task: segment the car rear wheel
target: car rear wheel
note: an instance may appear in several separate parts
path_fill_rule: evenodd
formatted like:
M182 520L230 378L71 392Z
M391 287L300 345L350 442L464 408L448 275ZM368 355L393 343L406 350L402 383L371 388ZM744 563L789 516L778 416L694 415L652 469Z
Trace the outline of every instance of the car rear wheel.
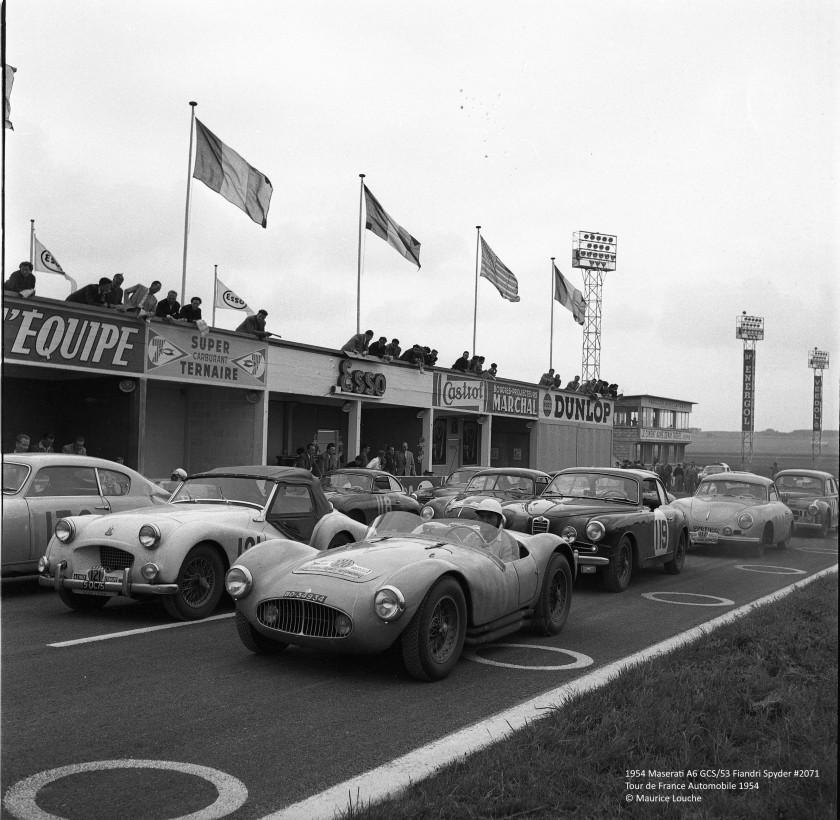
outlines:
M571 605L573 581L572 574L568 561L562 554L555 553L548 563L539 597L535 609L535 628L542 635L556 635L561 631L567 619Z
M414 678L427 681L439 680L450 674L460 658L466 633L466 606L463 592L459 584L451 577L442 577L432 586L402 636L402 651L405 667Z
M672 558L664 563L665 572L669 574L679 574L681 571L685 562L687 549L687 537L685 532L681 532L675 551Z
M615 555L604 571L604 580L605 588L611 592L623 592L629 584L631 578L633 557L631 543L625 535L621 540Z
M100 609L106 605L110 599L110 596L94 595L85 595L79 594L71 590L62 588L58 590L59 598L67 607L76 611L95 611Z
M184 560L178 575L177 582L178 589L176 593L164 598L164 605L167 611L172 617L182 620L198 620L208 616L216 609L224 590L222 561L215 549L207 543L201 543L191 549Z
M272 640L256 630L253 627L247 619L241 612L237 610L235 616L237 631L242 642L247 649L257 654L271 654L280 652L287 648L288 644L284 642Z

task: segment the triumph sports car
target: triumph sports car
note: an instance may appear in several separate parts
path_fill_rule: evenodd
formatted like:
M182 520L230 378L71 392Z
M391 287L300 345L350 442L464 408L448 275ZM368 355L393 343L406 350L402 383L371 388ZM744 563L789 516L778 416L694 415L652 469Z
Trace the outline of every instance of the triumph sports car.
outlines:
M224 573L245 550L266 539L290 539L282 543L302 542L321 552L363 538L368 527L334 510L309 470L281 467L245 466L220 468L188 476L165 505L106 516L63 517L55 524L55 533L39 563L40 585L55 588L64 604L75 610L99 609L116 595L142 599L160 597L170 615L181 620L201 619L213 613L224 591Z
M781 549L787 548L793 529L793 513L781 500L775 484L771 479L748 472L730 471L709 475L701 481L694 495L679 499L673 504L687 516L691 545L723 544L748 546L757 557L763 556L765 547L775 545Z
M828 537L831 530L838 527L838 482L830 473L807 469L787 469L776 474L775 481L781 499L792 511L794 518L794 527L818 527L823 538Z
M626 589L636 569L661 565L669 574L678 574L684 565L688 544L688 530L684 514L671 503L660 478L651 471L615 468L569 468L559 472L538 499L503 505L508 528L528 533L551 532L567 538L577 552L581 573L602 572L605 589L611 592L620 592Z
M385 471L356 468L342 468L327 473L321 480L321 486L327 498L337 510L355 520L369 525L380 515L389 511L401 511L418 512L420 507L418 501L407 494L397 478Z
M226 590L235 599L237 629L244 646L256 653L278 652L290 644L360 654L379 653L399 642L405 667L413 677L428 681L441 679L453 670L465 645L478 645L501 638L530 623L542 635L554 635L561 631L569 612L576 564L574 552L565 540L551 534L529 535L510 532L477 520L424 520L412 513L391 512L376 520L365 540L324 554L305 546L275 539L263 542L242 555L226 574Z

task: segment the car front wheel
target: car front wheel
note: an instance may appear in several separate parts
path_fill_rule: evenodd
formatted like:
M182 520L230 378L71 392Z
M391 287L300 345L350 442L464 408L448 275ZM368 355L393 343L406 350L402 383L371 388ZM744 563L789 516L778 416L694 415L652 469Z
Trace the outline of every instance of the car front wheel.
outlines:
M783 550L787 549L791 538L793 533L793 523L788 528L786 536L779 541L776 545L777 549Z
M284 642L272 640L256 630L253 627L247 619L241 612L237 610L235 616L237 631L240 638L245 647L256 654L268 654L277 653L287 648L288 644Z
M826 513L821 517L820 526L820 537L827 538L831 529L830 514Z
M555 552L548 564L537 604L535 608L535 628L541 635L556 635L561 631L567 619L571 605L573 580L568 561L565 556Z
M604 580L605 588L611 592L622 592L628 587L632 573L632 548L629 540L626 536L621 539L615 555L604 571Z
M405 667L414 678L427 681L439 680L450 674L460 658L466 633L466 606L463 592L459 584L451 577L442 577L432 586L402 636L402 651Z
M177 578L177 593L164 598L164 604L167 611L172 617L185 621L202 619L210 615L216 608L224 591L223 580L223 567L221 559L215 549L207 543L197 545L190 550L183 562Z
M58 590L59 598L67 607L76 611L93 611L101 609L110 600L110 596L94 595L87 595L79 594L71 590L62 588Z
M687 537L684 532L680 534L674 555L671 559L665 562L664 567L666 573L671 574L679 574L683 567L686 557L687 545L686 543Z

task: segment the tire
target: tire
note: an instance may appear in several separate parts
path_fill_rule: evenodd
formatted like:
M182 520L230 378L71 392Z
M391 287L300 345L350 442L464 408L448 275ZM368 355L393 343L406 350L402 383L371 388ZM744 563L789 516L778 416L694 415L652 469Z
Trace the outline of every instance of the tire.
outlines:
M831 529L830 513L827 512L826 514L822 516L820 523L820 537L824 539L829 537Z
M615 593L624 591L628 586L632 575L633 563L632 547L628 538L624 536L619 543L615 556L604 570L604 583L606 590Z
M465 599L461 587L452 577L443 576L431 587L401 638L403 660L406 670L415 678L426 681L440 680L451 673L460 658L466 633L467 620Z
M773 533L771 524L767 524L763 532L761 541L757 544L752 546L750 550L751 557L761 558L764 555L766 544L772 544Z
M206 543L200 543L192 548L184 559L177 578L178 592L164 598L164 605L167 611L172 617L185 621L202 619L210 615L216 608L224 591L222 560L214 548Z
M673 575L679 574L684 566L687 550L687 536L685 532L681 532L675 552L672 558L664 563L664 569L666 573Z
M110 596L90 595L77 594L71 590L60 588L58 591L59 598L67 607L75 611L97 611L106 605L110 599Z
M535 618L534 622L535 630L540 634L547 636L559 634L567 620L571 605L573 581L572 574L568 561L561 553L554 553L548 563L539 597L535 609Z
M791 524L789 528L786 536L776 543L776 548L780 550L785 550L788 548L790 540L793 534L793 524Z
M287 643L273 640L254 629L250 623L241 612L237 609L235 616L237 631L242 642L246 648L256 654L275 654L284 650L288 647Z
M352 538L345 533L339 533L334 536L328 545L327 549L329 550L337 548L353 542Z

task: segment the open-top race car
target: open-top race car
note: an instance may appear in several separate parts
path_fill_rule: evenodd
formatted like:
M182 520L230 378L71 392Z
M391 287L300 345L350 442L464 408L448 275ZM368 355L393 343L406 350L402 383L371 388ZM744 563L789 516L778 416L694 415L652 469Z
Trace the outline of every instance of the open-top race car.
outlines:
M424 520L412 513L391 512L376 520L364 541L323 554L305 546L277 540L263 542L242 555L226 574L226 588L236 602L236 625L243 644L254 653L283 651L290 644L360 654L379 653L399 641L405 666L411 675L422 680L438 680L452 672L464 646L482 644L510 634L530 622L543 636L559 633L568 617L576 568L574 554L567 541L551 534L530 536L497 528L501 515L498 502L492 501L482 511L483 520Z
M80 516L60 518L45 555L39 560L40 585L56 588L63 603L72 609L98 609L116 595L142 599L160 597L171 616L185 620L203 619L214 611L224 591L224 573L245 550L262 541L281 538L308 544L315 550L326 550L363 538L368 527L334 510L309 470L281 467L245 466L220 468L187 477L165 505L105 516Z
M570 468L558 472L539 499L503 505L508 527L529 533L552 532L569 539L577 553L582 574L602 571L605 588L612 592L622 592L629 585L634 569L662 565L667 573L676 574L682 570L688 546L688 535L685 517L670 501L661 480L651 471L613 468Z
M342 468L327 473L321 480L321 486L327 498L337 510L359 522L370 524L381 514L391 511L401 511L418 512L420 508L418 501L406 493L397 478L386 471L357 468Z
M838 482L829 472L806 469L786 469L776 474L775 481L781 499L792 511L794 518L794 527L818 527L823 538L828 537L831 530L838 528Z

